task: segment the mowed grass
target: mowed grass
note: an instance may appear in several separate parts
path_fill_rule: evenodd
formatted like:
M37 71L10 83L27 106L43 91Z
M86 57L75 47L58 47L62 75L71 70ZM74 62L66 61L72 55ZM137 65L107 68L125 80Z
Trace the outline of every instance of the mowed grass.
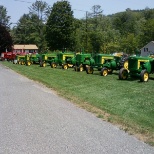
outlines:
M60 95L77 104L81 107L91 112L95 113L97 117L101 118L117 125L124 130L130 133L136 135L140 139L154 146L154 74L150 75L150 81L145 83L139 82L139 79L129 79L125 81L118 80L118 71L114 71L112 75L105 77L100 76L99 72L95 70L94 74L86 74L86 72L76 72L72 69L64 70L60 68L53 69L49 66L44 68L37 65L26 66L24 65L16 65L9 62L0 62L0 63L33 80L38 81L44 84L48 87L56 91Z

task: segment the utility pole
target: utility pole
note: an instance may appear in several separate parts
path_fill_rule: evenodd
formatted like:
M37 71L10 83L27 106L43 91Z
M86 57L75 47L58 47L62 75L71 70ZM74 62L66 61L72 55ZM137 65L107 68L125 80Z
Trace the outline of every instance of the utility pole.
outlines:
M88 11L86 11L86 51L88 47L88 33L87 35L88 31L87 21L88 15Z

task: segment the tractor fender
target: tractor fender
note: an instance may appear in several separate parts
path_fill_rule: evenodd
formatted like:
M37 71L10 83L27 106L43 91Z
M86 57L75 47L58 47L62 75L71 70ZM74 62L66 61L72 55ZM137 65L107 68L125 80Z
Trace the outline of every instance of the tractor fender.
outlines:
M149 73L151 73L151 63L150 62L146 62L143 64L143 68L141 69L147 69L145 70Z

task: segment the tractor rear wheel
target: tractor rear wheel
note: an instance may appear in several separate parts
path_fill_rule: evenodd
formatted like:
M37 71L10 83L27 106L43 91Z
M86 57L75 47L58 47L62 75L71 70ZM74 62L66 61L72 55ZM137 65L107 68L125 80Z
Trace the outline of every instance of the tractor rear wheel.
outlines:
M57 64L53 62L52 61L51 66L52 68L56 68L57 66Z
M66 70L67 68L68 70L68 65L67 64L63 64L62 68Z
M100 73L101 73L101 76L107 76L108 74L108 70L105 66L104 69L103 67Z
M148 74L147 70L142 70L140 74L140 81L143 82L147 82L149 79L149 72Z
M122 80L126 80L128 77L128 70L124 68L121 68L119 72L119 79Z
M86 73L89 74L93 74L93 68L89 66L87 67L86 68Z
M120 69L123 68L127 69L128 71L128 56L123 56L120 62Z
M128 59L126 59L123 64L123 67L128 70Z

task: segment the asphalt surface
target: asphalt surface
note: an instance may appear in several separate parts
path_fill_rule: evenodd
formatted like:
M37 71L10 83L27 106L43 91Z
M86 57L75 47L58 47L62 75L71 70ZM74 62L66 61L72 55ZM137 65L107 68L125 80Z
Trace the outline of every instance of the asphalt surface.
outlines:
M115 126L96 117L92 114L84 110L77 107L70 102L56 95L56 93L40 84L30 80L20 75L5 67L0 64L0 154L154 154L154 148L138 140L134 137L129 135Z

